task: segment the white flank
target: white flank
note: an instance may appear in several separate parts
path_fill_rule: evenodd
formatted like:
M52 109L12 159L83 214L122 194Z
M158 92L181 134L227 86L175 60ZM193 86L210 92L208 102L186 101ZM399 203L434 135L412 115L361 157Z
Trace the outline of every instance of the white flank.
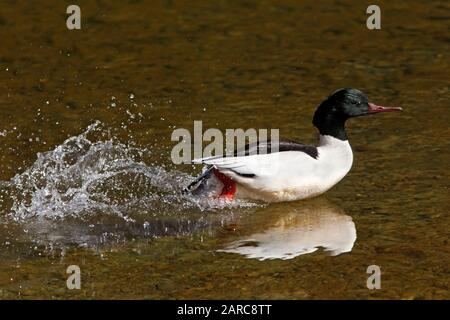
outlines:
M216 158L209 158L193 160L197 163L204 163L212 165L220 171L235 180L238 184L237 197L257 199L270 202L290 201L314 197L327 191L342 179L350 171L353 160L353 154L349 143L327 135L321 135L318 150L318 158L316 159L303 152L297 151L288 151L269 154L261 154L248 156ZM254 175L254 177L247 176Z

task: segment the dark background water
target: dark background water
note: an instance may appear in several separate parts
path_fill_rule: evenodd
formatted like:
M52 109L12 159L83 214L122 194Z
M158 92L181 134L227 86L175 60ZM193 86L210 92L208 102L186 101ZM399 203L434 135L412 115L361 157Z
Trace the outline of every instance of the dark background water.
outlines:
M449 4L445 1L381 1L382 30L370 31L365 26L367 3L356 1L237 1L80 1L83 29L69 32L65 24L67 3L51 1L2 1L0 8L0 189L0 297L8 298L449 298L449 151ZM195 120L202 120L205 128L279 128L281 136L311 143L317 138L310 119L317 105L335 89L349 86L362 90L377 104L403 106L405 113L360 119L349 122L349 138L355 152L355 164L349 175L322 198L333 204L325 205L316 200L283 204L200 209L180 198L175 191L199 170L170 164L171 132L178 127L191 129ZM292 231L290 224L321 231L325 212L352 218L358 235L351 251L334 257L320 251L286 260L255 260L236 254L215 252L235 240L277 229ZM64 146L65 139L81 135L97 119L103 128L70 155L89 155L92 160L75 160L75 171L64 171L53 157L68 156L67 151L55 151L39 162L37 154ZM59 198L61 189L79 180L92 185L89 179L105 172L118 169L124 176L115 175L109 180L93 180L102 186L85 191L98 201L93 204ZM65 268L71 264L81 265L83 289L70 292L65 285ZM366 268L373 263L382 268L382 290L366 289ZM119 159L124 167L105 168L102 159ZM39 190L45 192L31 208L29 201ZM114 139L113 147L99 141ZM50 178L41 175L51 166ZM119 216L125 212L133 221Z

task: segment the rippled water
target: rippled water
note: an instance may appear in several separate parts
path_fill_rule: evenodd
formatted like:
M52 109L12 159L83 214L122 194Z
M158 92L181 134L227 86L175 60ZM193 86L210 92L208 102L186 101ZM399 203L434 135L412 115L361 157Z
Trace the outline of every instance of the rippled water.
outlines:
M370 32L365 26L365 5L355 1L337 1L330 3L287 1L204 2L153 1L93 2L82 4L82 31L67 31L64 19L66 5L42 0L39 6L25 2L0 4L0 84L0 270L0 298L273 298L277 299L334 298L449 298L450 269L449 223L449 72L448 3L417 1L380 3L383 29ZM363 90L374 103L402 106L406 112L350 120L348 132L355 155L353 170L336 187L317 199L275 204L242 201L233 204L184 196L180 191L202 168L186 165L175 166L170 160L171 134L175 128L193 129L193 120L203 120L203 128L278 128L282 137L313 144L317 137L310 118L319 102L335 89L348 86ZM72 264L81 266L83 289L74 291L66 289L66 267ZM382 270L382 290L367 290L367 266L377 264Z
M219 200L182 195L181 191L194 177L177 170L167 171L163 166L144 163L152 155L149 149L128 146L116 141L110 137L110 132L97 121L87 127L82 134L68 138L53 150L37 154L37 160L24 171L7 181L2 181L2 198L7 214L5 218L26 228L26 233L31 233L34 241L39 241L53 247L60 244L74 243L90 247L106 242L112 237L113 242L129 236L150 237L191 234L199 230L206 229L230 219L229 209L235 207L241 208L259 206L255 203L241 201L230 203Z

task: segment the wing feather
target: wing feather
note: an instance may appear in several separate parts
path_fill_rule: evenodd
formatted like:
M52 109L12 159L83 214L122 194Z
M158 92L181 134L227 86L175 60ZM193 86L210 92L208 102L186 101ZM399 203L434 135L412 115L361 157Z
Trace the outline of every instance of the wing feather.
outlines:
M270 141L249 145L239 151L235 152L234 156L222 157L224 156L215 156L193 160L193 163L211 165L219 171L240 183L254 188L255 184L262 185L266 185L270 182L285 181L290 178L292 169L302 163L305 171L315 163L318 155L317 147L313 146L301 144L291 141L280 141L276 149ZM262 150L267 152L263 154L257 154Z

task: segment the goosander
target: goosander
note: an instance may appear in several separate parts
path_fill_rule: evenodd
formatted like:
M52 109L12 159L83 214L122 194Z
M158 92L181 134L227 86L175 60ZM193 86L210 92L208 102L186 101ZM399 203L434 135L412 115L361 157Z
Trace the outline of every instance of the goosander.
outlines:
M353 161L353 155L345 129L345 123L350 118L385 112L402 111L401 107L385 107L369 102L367 96L357 89L349 88L343 88L334 92L319 105L313 117L313 124L318 130L320 134L320 140L318 146L308 145L286 140L280 140L276 146L270 141L257 142L246 146L244 154L236 152L234 156L216 156L192 160L193 164L204 164L208 165L200 176L183 190L194 195L205 195L222 198L229 200L243 198L274 202L291 201L315 197L327 191L340 181L350 171ZM255 150L268 150L263 154L255 154Z

